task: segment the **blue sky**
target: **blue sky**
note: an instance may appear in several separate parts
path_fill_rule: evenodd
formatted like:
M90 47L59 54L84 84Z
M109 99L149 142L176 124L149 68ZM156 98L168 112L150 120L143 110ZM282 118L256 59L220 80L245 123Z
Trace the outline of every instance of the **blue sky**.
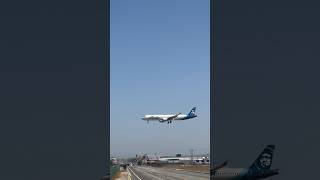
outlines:
M143 153L166 155L179 153L188 154L190 149L194 149L194 153L209 153L210 139L210 66L210 13L209 0L111 0L111 20L110 49L111 97L110 141L111 155L115 156L128 157ZM155 122L146 123L140 118L146 114L174 114L178 112L188 113L193 106L197 107L197 118L186 121L174 122L170 124Z

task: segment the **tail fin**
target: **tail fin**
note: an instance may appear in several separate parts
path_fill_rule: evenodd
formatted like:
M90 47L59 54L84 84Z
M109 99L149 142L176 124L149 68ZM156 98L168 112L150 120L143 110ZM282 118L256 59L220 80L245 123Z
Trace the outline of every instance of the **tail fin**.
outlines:
M263 170L270 169L270 168L272 164L273 153L275 148L275 145L268 145L261 153L257 159L255 161L250 167L249 169L254 171L257 170Z
M190 116L195 115L196 107L193 107L189 113L188 116Z

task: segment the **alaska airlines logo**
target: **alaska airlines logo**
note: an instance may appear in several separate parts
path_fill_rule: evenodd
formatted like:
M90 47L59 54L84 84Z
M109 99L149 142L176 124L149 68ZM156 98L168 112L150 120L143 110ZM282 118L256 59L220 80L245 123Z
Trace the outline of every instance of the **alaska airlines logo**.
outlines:
M264 154L263 153L260 159L260 163L261 167L265 168L270 167L271 163L271 155L267 153Z

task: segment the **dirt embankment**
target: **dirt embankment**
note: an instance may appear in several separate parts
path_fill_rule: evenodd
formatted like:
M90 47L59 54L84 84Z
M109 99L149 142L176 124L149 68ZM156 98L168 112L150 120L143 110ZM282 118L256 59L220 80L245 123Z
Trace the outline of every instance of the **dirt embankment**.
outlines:
M126 171L121 168L120 171L119 171L113 176L112 180L128 180L128 175L127 171Z

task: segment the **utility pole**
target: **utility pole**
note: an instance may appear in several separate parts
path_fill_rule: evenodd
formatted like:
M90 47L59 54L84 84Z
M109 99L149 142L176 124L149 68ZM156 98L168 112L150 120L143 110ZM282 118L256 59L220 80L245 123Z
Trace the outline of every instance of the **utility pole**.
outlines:
M192 148L190 151L191 159L191 163L189 164L193 164L193 154L194 150Z

